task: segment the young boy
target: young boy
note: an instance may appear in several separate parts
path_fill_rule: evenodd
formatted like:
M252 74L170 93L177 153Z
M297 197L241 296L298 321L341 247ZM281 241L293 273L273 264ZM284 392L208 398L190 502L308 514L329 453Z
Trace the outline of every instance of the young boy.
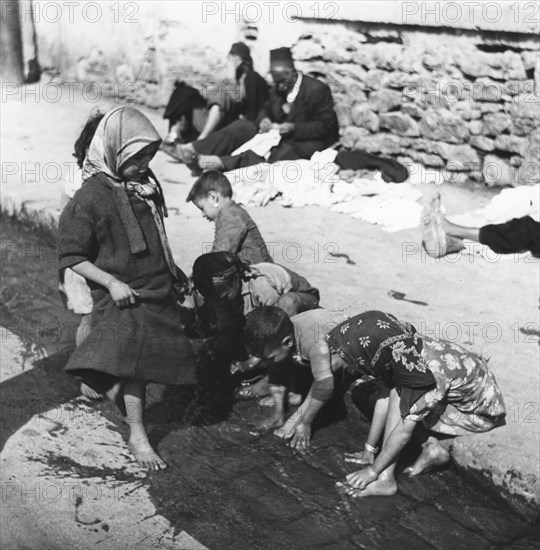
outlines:
M325 403L331 398L334 387L334 371L346 367L356 379L366 376L386 380L390 391L387 405L375 409L374 422L380 427L370 431L370 437L376 432L376 440L384 430L383 448L370 466L347 475L343 488L350 496L392 495L397 492L395 467L400 454L411 438L416 427L423 427L425 439L422 452L408 473L415 475L449 462L452 437L484 432L504 424L505 410L502 395L494 377L481 357L453 343L421 336L411 324L396 319L393 315L379 311L367 311L350 318L330 329L315 318L316 310L289 319L279 308L263 307L253 311L246 320L245 336L246 346L252 355L268 360L283 361L286 357L297 355L301 361L309 361L314 381L305 401L275 434L291 441L291 446L303 450L309 445L312 422Z
M304 449L309 443L312 422L325 401L331 398L333 387L333 372L325 337L328 332L347 319L346 314L324 309L315 309L301 313L290 318L280 309L273 307L263 307L255 310L247 316L245 330L245 344L251 356L249 361L243 364L252 368L256 367L258 362L264 360L275 363L285 363L287 359L292 359L301 365L311 367L314 380L312 387L306 399L297 412L292 415L285 424L285 399L286 388L271 381L270 392L274 400L274 408L271 420L266 427L280 428L274 434L291 440L291 446ZM313 399L318 399L318 404L314 403L311 407ZM341 359L337 356L336 363Z
M272 258L257 226L248 213L232 199L232 190L229 180L221 173L217 171L209 171L203 173L194 184L186 199L187 202L193 202L202 212L205 218L215 223L215 236L211 252L231 252L237 254L241 261L248 263L273 262Z

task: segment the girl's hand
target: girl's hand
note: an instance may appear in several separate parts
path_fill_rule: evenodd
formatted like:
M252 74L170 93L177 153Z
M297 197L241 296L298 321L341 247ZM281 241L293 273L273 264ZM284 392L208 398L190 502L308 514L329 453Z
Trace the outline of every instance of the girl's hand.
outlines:
M356 471L346 476L346 481L349 485L355 489L363 490L368 485L378 479L378 476L370 465L368 468L361 470Z
M375 457L375 453L369 451L365 449L355 453L345 453L344 458L345 462L349 462L354 463L360 465L370 465L374 463Z
M114 278L107 286L107 288L110 293L113 300L118 307L122 309L136 303L136 298L141 295L135 291L128 285Z

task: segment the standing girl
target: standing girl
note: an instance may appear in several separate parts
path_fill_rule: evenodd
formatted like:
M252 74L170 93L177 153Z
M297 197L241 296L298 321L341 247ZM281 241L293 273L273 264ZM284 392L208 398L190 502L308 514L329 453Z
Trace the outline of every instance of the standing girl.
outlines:
M158 150L161 140L155 128L143 114L133 108L121 107L108 112L98 126L83 167L83 185L62 213L59 226L59 269L69 268L87 279L92 293L92 328L86 340L76 349L65 370L80 377L95 391L120 398L125 406L126 419L130 428L129 447L138 463L151 469L165 468L166 464L151 447L143 423L145 388L148 382L175 385L196 383L195 359L191 343L182 330L179 311L174 294L174 285L179 272L173 260L163 225L164 202L160 187L149 168L149 163Z

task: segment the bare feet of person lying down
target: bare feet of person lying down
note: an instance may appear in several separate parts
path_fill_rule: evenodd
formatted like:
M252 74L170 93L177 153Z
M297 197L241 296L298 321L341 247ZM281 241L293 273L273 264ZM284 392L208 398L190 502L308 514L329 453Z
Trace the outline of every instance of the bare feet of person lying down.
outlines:
M448 235L445 230L445 219L441 210L441 198L438 192L427 196L424 200L424 205L421 217L421 222L422 244L428 255L435 258L439 258L451 253L458 252L464 249L463 241L461 239Z
M222 162L219 156L213 155L199 155L198 160L199 167L203 170L222 170L224 167Z
M155 451L151 446L145 433L140 433L132 428L132 432L129 439L128 447L138 464L151 470L159 470L166 469L167 465Z
M404 471L405 474L412 476L418 475L422 473L428 472L434 469L443 467L449 464L451 460L450 452L434 437L429 437L427 441L422 445L423 449L420 455L416 461L412 466L407 467Z
M361 498L369 496L394 496L397 492L397 484L394 478L388 479L381 478L371 483L363 490L354 487L346 482L340 482L336 483L337 489L345 492L349 496L356 498Z

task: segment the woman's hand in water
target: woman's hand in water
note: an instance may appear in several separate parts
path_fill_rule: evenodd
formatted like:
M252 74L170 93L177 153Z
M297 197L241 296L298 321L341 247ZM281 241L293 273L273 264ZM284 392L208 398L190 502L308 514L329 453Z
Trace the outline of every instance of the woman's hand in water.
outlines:
M122 309L136 303L136 298L140 296L140 295L128 285L112 277L112 280L108 283L107 288L113 300L118 307Z

